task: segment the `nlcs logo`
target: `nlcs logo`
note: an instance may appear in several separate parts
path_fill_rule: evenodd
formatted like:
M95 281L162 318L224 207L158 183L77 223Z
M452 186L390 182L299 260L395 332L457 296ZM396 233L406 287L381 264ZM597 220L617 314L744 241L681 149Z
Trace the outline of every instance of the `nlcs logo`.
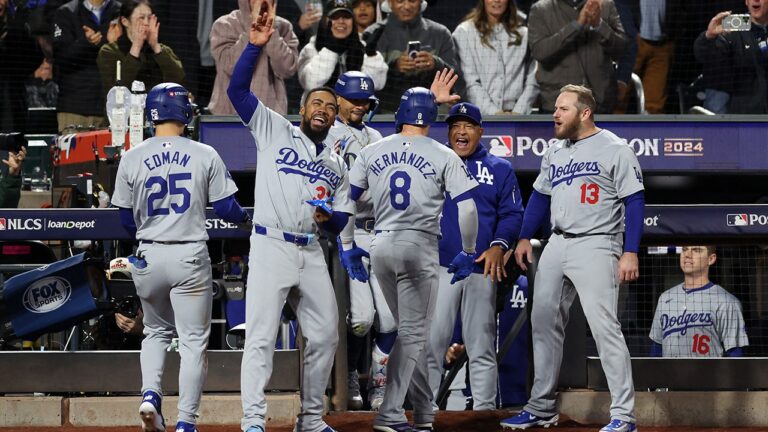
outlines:
M46 313L57 309L64 305L69 299L72 292L72 288L70 284L66 279L59 277L46 277L35 282L26 289L23 299L24 307L31 312L36 313Z

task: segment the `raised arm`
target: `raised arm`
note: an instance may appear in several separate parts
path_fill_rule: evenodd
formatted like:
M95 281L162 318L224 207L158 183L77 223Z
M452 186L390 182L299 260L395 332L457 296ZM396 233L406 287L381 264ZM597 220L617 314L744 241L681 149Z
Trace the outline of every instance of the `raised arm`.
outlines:
M258 99L250 90L250 83L255 69L256 61L262 48L269 40L274 30L273 26L276 12L276 5L268 0L258 0L252 9L252 21L249 33L249 42L236 64L227 91L228 95L239 116L246 123L250 121L259 103Z

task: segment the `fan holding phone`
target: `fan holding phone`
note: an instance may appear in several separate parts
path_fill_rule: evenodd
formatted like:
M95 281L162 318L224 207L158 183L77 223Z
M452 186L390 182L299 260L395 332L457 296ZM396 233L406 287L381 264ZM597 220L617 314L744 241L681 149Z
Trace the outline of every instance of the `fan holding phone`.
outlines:
M706 30L699 35L694 44L694 53L697 61L704 66L704 76L719 74L723 77L722 89L730 95L727 112L731 114L768 114L768 85L764 78L768 72L768 33L765 29L768 24L768 0L745 0L748 14L734 14L729 11L720 12L711 19Z

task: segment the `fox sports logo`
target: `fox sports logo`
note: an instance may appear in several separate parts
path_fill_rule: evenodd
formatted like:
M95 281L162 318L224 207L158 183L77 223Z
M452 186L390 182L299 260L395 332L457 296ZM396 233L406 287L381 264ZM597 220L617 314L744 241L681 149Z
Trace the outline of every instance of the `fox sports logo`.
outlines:
M72 292L71 284L67 280L60 277L47 277L34 282L26 290L23 299L24 307L31 312L36 313L46 313L54 311L64 305L70 299Z

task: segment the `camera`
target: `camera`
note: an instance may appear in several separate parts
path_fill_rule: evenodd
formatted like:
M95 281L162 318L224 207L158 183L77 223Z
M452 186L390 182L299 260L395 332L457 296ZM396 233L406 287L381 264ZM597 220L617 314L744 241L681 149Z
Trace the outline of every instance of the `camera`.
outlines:
M0 133L0 151L8 151L16 153L20 151L22 147L26 147L28 143L25 137L21 133L17 132L11 133Z
M114 300L114 311L119 313L129 318L135 318L138 314L139 309L141 308L141 304L138 296L128 296L123 298Z
M419 51L421 51L421 45L420 41L409 41L407 50L409 58L414 60L417 56Z
M729 31L751 31L751 20L749 15L745 14L735 14L724 17L722 23L723 29Z

